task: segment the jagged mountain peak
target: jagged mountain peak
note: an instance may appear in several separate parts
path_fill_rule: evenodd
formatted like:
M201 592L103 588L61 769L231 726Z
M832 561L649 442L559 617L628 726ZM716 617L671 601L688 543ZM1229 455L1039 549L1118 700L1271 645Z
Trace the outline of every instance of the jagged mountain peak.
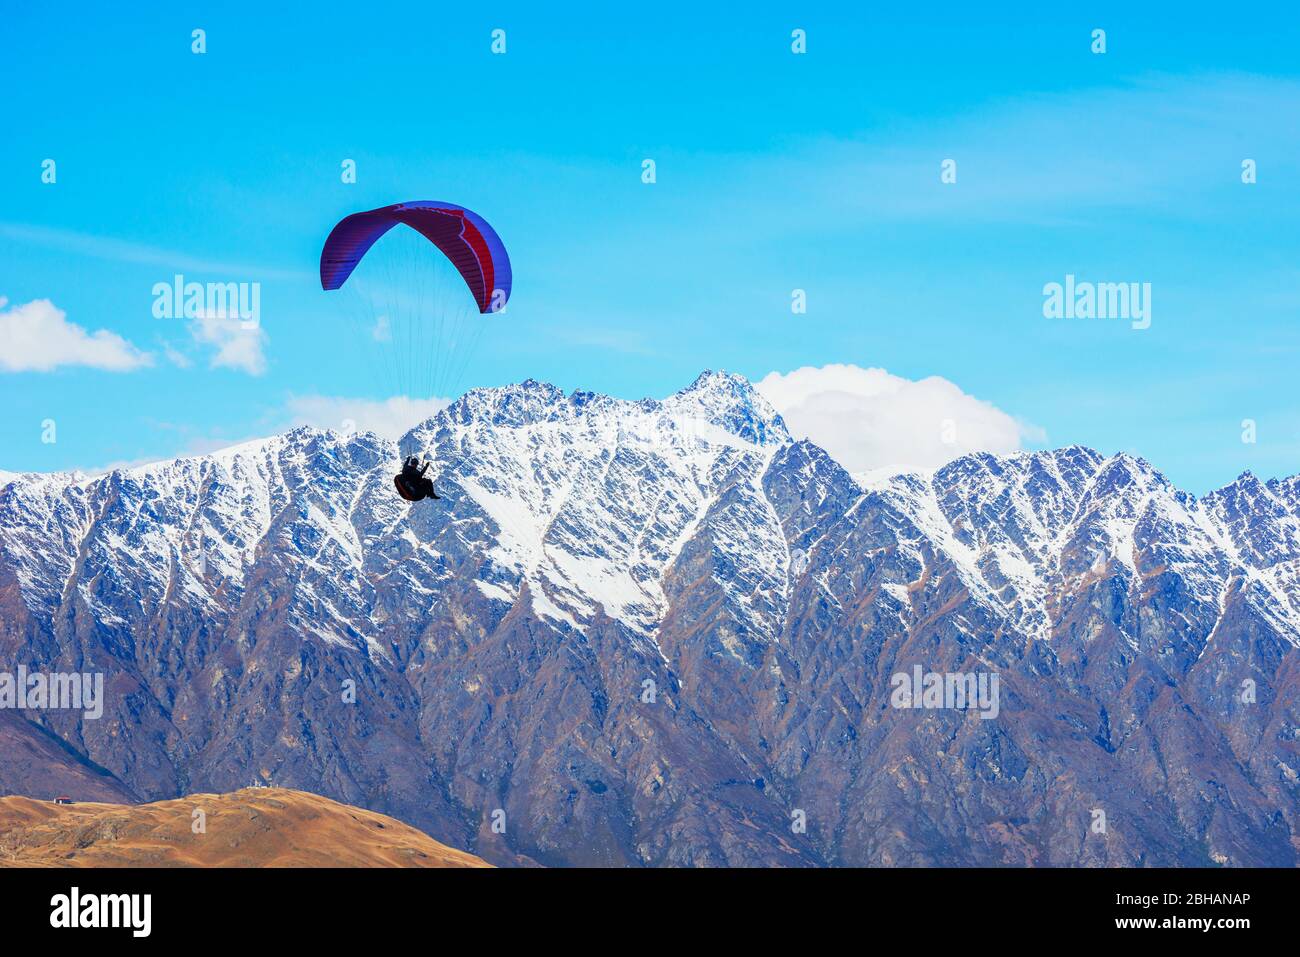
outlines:
M299 469L306 475L329 467L330 461L372 459L393 454L392 443L373 432L344 432L303 425L285 432L249 440L212 451L115 468L91 477L80 473L60 473L76 477L81 485L95 485L104 483L113 488L138 485L165 486L187 477L194 482L208 476L236 476L246 474L249 469L263 469L272 463L283 472Z
M497 387L473 388L454 401L429 422L416 427L422 429L439 422L451 422L467 425L475 423L507 427L518 427L526 424L554 419L562 410L566 402L565 394L555 385L529 378L521 382Z
M1109 511L1138 509L1153 496L1174 498L1181 502L1191 502L1190 494L1178 489L1157 469L1144 459L1127 452L1119 452L1105 459L1099 464L1084 498L1085 503L1098 503Z
M676 431L698 432L701 426L712 426L748 444L760 446L782 445L793 441L781 417L745 377L733 373L706 371L687 387L662 400L647 398L636 400L622 399L587 390L576 390L566 395L558 386L530 379L512 385L471 389L432 418L414 427L400 441L404 454L431 446L441 431L479 427L522 428L546 423L559 424L660 416L674 421Z
M103 723L53 713L49 728L142 796L170 796L197 785L223 791L267 772L279 783L315 786L472 841L476 808L517 806L509 851L559 863L933 863L932 842L968 849L968 863L1005 863L1006 843L971 839L1005 823L1009 797L1059 831L1103 800L1163 838L1157 850L1016 836L1015 851L1052 863L1204 862L1207 850L1235 863L1294 863L1295 813L1282 826L1273 811L1293 808L1292 717L1270 703L1296 700L1293 657L1300 648L1300 510L1295 479L1262 485L1248 477L1200 503L1176 491L1144 461L1083 448L966 456L936 471L882 478L866 491L813 442L791 440L780 417L743 377L711 371L668 399L631 401L532 381L470 393L407 436L431 460L442 500L407 505L392 490L393 442L306 428L209 454L78 483L37 476L0 485L0 648L13 660L94 663L114 684ZM897 712L884 684L895 669L967 669L977 659L1007 676L999 721ZM1216 809L1232 826L1183 826L1204 808L1203 774L1165 773L1189 755L1233 750L1249 774L1226 778ZM907 763L922 770L934 799L962 802L961 824L914 820L887 770ZM789 796L819 791L850 817L825 817L829 845L788 840ZM624 832L587 861L573 834L599 834L610 819ZM1259 704L1243 711L1233 693L1244 675L1260 684ZM337 705L342 681L358 684L356 704ZM647 680L659 690L657 707L641 698ZM1059 781L1088 780L1086 794Z
M1086 446L1075 445L1053 450L1029 450L1002 456L987 452L976 452L961 456L936 470L931 480L940 497L954 495L974 501L989 501L1012 494L1024 499L1026 503L1053 500L1057 509L1095 501L1117 503L1121 501L1138 502L1155 494L1168 495L1183 501L1191 501L1193 496L1175 488L1164 475L1144 459L1125 452L1106 456Z
M762 396L748 379L738 374L721 371L706 370L690 385L664 400L664 408L701 417L756 445L780 445L793 441L784 420L767 399Z
M742 375L721 370L706 369L700 373L692 383L678 392L682 393L724 391L744 392L753 391L752 383Z
M1080 444L1075 444L1055 449L1026 451L1010 458L1024 460L1031 468L1053 470L1061 474L1077 474L1094 473L1106 459L1106 456L1091 447Z

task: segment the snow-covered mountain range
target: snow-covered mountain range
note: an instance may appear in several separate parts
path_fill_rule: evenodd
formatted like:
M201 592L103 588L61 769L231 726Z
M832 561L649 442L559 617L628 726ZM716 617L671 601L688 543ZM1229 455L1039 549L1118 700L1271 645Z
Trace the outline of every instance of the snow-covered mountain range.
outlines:
M30 710L4 733L58 744L76 773L146 800L237 788L254 779L313 791L394 815L496 862L678 864L1297 864L1300 839L1300 479L1262 482L1249 474L1200 500L1175 488L1144 460L1077 447L1009 456L968 455L935 472L860 485L817 446L792 439L780 417L741 376L710 372L667 400L624 401L533 382L471 392L394 444L377 437L303 429L219 452L100 476L0 474L0 666L105 673L105 716ZM999 675L999 714L892 707L892 675L923 671ZM391 488L401 454L432 456L442 501L407 505ZM21 767L0 757L0 788L25 793Z

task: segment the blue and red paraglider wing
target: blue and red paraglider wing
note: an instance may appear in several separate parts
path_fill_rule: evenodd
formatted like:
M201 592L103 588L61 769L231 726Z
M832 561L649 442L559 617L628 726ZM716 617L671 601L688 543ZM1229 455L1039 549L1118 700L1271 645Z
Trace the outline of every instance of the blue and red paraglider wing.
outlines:
M467 285L481 313L500 311L510 296L512 278L509 257L496 232L480 215L455 204L419 200L352 214L340 221L331 232L321 253L320 270L322 289L336 290L343 285L369 249L394 225L404 224L418 231L437 247L455 267Z

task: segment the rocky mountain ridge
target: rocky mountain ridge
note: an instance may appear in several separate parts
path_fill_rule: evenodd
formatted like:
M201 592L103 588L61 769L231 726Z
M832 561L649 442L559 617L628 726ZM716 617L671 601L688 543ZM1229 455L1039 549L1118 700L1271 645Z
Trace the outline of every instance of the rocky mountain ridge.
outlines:
M1249 474L1200 500L1175 488L1144 460L1085 449L965 456L928 475L904 475L862 488L818 446L792 439L779 415L740 376L709 372L669 399L632 402L531 382L470 392L397 442L304 429L216 453L96 476L8 474L0 483L0 655L14 666L106 674L105 716L29 710L23 716L142 800L241 786L253 778L308 789L397 817L498 864L1295 864L1300 853L1300 478L1262 482ZM925 672L999 675L999 715L891 706L891 678L921 665ZM444 501L407 506L390 488L400 454L431 456ZM0 786L21 788L0 758Z

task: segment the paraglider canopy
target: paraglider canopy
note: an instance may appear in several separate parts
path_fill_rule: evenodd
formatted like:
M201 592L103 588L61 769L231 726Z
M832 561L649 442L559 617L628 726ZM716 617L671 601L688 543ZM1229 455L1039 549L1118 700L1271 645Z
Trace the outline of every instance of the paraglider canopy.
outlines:
M438 247L456 269L468 287L481 313L498 312L504 307L510 295L512 278L509 259L503 244L491 226L478 214L456 204L432 201L412 201L349 215L334 226L322 250L320 261L321 284L324 290L339 290L374 243L395 225L404 224L417 231Z

